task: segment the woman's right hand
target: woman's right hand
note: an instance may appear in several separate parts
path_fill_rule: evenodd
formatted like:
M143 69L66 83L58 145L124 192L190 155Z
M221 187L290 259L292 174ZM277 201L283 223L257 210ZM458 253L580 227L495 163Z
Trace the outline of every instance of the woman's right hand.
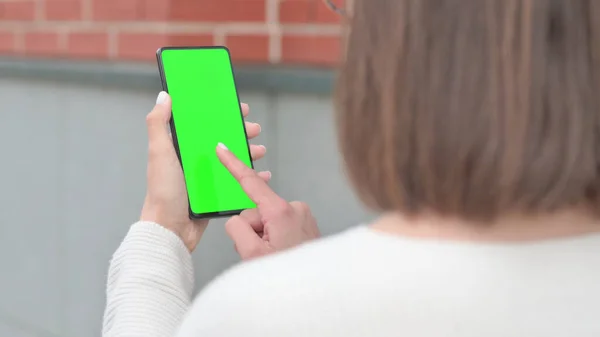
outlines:
M258 207L244 211L238 216L232 217L226 224L226 231L234 243L236 250L243 260L251 259L290 248L319 237L320 233L315 220L309 208L305 203L297 202L288 202L276 194L258 174L236 158L234 154L227 149L225 145L221 144L217 147L217 154L223 165L227 168L240 184L242 188Z

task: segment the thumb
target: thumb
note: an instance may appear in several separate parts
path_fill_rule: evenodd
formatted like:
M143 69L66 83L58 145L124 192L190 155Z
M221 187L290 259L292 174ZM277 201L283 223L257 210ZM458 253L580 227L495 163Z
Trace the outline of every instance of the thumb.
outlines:
M147 116L146 120L147 124L149 143L151 147L156 146L161 147L165 144L172 144L169 127L169 123L171 116L171 101L170 97L166 92L162 91L157 98L155 107Z

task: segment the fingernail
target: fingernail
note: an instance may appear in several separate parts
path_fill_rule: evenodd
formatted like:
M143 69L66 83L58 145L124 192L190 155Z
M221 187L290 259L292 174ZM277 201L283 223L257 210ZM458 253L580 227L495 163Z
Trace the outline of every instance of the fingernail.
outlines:
M218 147L225 150L229 150L228 149L223 143L218 143Z
M259 129L259 133L262 132L262 128L260 124L256 123L255 123L258 127Z
M264 145L259 145L259 147L260 147L266 152L267 149L266 148Z
M168 95L165 91L161 91L158 96L156 100L156 104L161 104L165 102L168 96Z
M268 175L268 179L271 179L272 178L272 174L271 171L266 171L267 175Z

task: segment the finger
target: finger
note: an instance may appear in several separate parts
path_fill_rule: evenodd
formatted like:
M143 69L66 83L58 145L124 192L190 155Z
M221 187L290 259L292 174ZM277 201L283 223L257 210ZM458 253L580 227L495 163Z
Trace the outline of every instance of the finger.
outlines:
M146 119L148 130L149 146L154 149L164 149L172 147L172 139L169 133L169 122L171 115L171 100L169 96L166 92L161 92L157 98L157 103L152 111L148 114Z
M239 160L235 155L228 150L225 145L221 144L217 147L217 154L222 164L226 167L239 183L250 199L256 203L263 216L268 217L272 216L274 213L286 210L289 206L285 200L278 196L258 174Z
M252 159L254 160L258 160L264 157L266 153L266 147L262 145L250 145L250 150Z
M236 249L242 259L247 259L261 255L266 247L264 242L262 240L245 219L239 216L235 216L226 222L225 228L228 235L234 243Z
M263 179L264 181L268 183L271 179L272 175L270 171L262 171L257 173L259 177Z
M250 139L257 137L261 132L261 128L260 124L249 122L245 122L245 126L247 137Z
M250 110L249 105L245 103L241 103L241 108L243 116L243 117L247 117L249 114Z
M239 216L245 220L252 228L257 234L259 234L264 231L264 224L263 226L262 218L258 209L254 208L255 209L247 209L242 212L241 212Z

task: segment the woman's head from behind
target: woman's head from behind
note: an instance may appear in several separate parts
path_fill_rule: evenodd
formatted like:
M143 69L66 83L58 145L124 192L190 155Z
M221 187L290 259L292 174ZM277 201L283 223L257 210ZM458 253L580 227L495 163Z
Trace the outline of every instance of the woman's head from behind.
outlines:
M600 1L589 0L354 0L346 43L347 52L341 71L337 92L337 115L341 148L350 178L363 201L379 211L400 211L409 215L427 211L469 219L489 221L508 213L544 213L586 203L595 208L600 198L598 168L600 156L599 70L600 64Z

